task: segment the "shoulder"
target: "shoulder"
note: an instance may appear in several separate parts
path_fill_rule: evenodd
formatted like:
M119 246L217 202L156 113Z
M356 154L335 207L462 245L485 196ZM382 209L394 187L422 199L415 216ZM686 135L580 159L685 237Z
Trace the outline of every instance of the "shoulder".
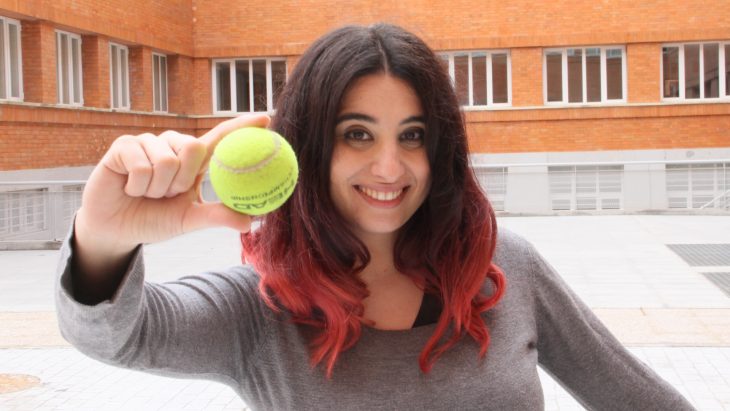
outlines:
M507 271L521 271L530 270L536 253L535 248L530 242L518 234L505 228L500 227L498 233L493 261L498 266L507 274Z

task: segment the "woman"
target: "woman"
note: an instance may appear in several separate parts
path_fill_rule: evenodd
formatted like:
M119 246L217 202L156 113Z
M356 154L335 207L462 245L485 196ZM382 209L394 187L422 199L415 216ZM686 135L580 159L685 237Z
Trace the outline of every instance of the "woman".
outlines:
M341 28L316 41L303 55L284 89L271 127L289 138L300 161L300 180L291 201L264 218L259 229L249 234L250 218L217 205L198 202L199 181L214 146L226 133L243 126L267 126L266 116L242 117L224 122L199 139L172 132L117 139L92 174L65 250L57 297L60 326L65 337L88 355L113 364L174 375L214 379L231 385L252 409L543 409L543 397L537 372L538 362L558 379L589 409L693 409L675 390L629 354L526 241L513 234L497 231L494 215L469 168L464 124L449 79L433 52L417 37L391 25ZM220 225L241 230L245 258L253 264L189 277L161 285L144 283L141 244L166 239L194 229Z

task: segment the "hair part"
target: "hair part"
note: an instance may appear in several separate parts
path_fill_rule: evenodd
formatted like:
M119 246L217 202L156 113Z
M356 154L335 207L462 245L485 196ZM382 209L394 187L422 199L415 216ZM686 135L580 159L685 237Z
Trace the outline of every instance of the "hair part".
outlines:
M335 206L329 193L330 173L336 120L343 98L355 80L371 74L386 73L407 82L420 98L426 125L425 144L432 177L431 188L425 201L399 232L394 251L395 267L427 292L441 298L443 309L435 330L421 352L419 363L423 372L428 372L439 357L467 333L479 344L481 356L485 356L489 343L489 332L481 315L496 304L504 293L505 279L500 269L492 263L497 233L496 218L468 163L468 146L463 117L449 78L439 59L423 41L397 26L378 24L367 27L346 26L326 34L311 45L298 62L280 95L271 127L289 140L297 156L301 170L298 184L290 200L277 210L265 216L259 229L241 236L244 258L253 264L261 276L260 291L267 304L275 310L285 310L295 322L315 327L316 335L312 340L312 365L324 363L330 377L339 354L354 345L360 337L364 310L362 302L369 292L358 276L371 259L366 247L350 230ZM493 292L488 297L481 292L486 279L491 279ZM439 344L450 325L451 333L446 342Z

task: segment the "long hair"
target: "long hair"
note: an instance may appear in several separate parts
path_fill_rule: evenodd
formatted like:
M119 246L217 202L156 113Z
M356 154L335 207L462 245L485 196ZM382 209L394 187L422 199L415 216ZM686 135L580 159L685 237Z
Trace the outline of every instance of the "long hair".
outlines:
M271 127L289 140L296 152L300 167L300 179L291 199L279 209L265 216L258 230L241 236L244 260L252 263L260 274L260 293L273 310L287 310L293 321L314 327L315 332L311 342L311 360L313 365L323 362L330 377L339 354L354 345L360 336L364 310L362 300L369 295L366 286L357 276L371 260L365 245L352 233L334 205L329 191L330 171L336 119L343 97L355 80L369 74L386 73L406 81L420 98L426 124L425 143L432 179L431 188L424 202L399 232L394 251L395 268L442 301L443 308L433 334L423 348L418 361L423 372L428 372L438 357L467 333L480 345L480 356L485 356L489 343L489 332L481 314L495 305L504 292L505 278L500 269L492 263L497 233L496 218L468 163L468 145L463 117L448 75L441 61L422 40L398 27L386 24L367 26L348 26L335 30L315 41L301 57L281 93ZM481 291L486 279L493 281L492 293L484 296Z

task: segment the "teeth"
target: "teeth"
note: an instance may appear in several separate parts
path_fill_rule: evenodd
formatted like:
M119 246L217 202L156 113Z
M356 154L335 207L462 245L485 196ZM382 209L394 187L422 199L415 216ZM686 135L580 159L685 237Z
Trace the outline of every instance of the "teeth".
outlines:
M363 187L360 187L360 190L368 196L374 199L381 201L390 201L400 196L403 191L403 188L397 191L389 192L382 192Z

